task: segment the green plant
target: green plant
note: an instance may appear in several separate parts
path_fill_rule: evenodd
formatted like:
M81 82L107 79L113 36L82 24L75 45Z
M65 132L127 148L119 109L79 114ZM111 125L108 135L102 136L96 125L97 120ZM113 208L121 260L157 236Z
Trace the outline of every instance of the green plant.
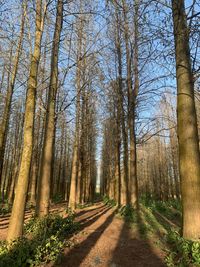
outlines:
M25 227L25 233L29 234L29 238L25 236L25 237L19 239L8 245L6 242L0 242L0 267L11 267L36 266L52 261L56 261L60 256L65 245L72 245L66 242L66 238L73 233L78 230L79 224L74 221L74 214L70 214L68 217L64 218L58 215L50 215L43 218L31 218Z
M195 241L187 240L182 237L181 237L179 233L175 231L171 231L168 235L168 241L170 245L171 249L168 254L166 258L166 263L168 267L175 266L183 267L192 266L196 266L194 267L200 266L200 242Z
M88 203L81 204L81 203L76 204L76 208L81 209L92 206L94 204L90 202Z
M128 205L121 207L119 210L120 217L121 215L125 220L129 222L136 223L137 221L137 214L135 209L130 205Z
M6 203L0 205L0 214L3 215L4 215L10 212L11 210L11 205L10 204L6 202Z
M180 212L182 211L182 207L181 202L179 199L172 199L174 200L170 200L169 199L168 204L175 209Z
M54 261L56 260L58 255L62 252L63 247L63 243L59 238L59 237L55 235L51 235L48 239L46 239L44 244L39 245L36 249L35 254L34 261L32 261L32 264L38 265L42 262L46 263L50 261Z
M52 198L52 202L56 204L57 203L59 203L63 201L63 197L62 194L55 194Z
M28 261L32 256L35 244L36 243L31 243L27 238L23 237L14 241L10 244L9 245L5 242L0 244L0 266L3 267L9 267L14 266L18 267L29 266L28 263Z
M166 201L164 202L159 200L155 200L151 198L149 200L146 196L142 196L141 200L140 201L142 205L149 208L153 211L156 211L162 214L170 220L181 220L181 204L179 200L172 200Z
M108 206L111 207L117 206L115 205L117 204L116 201L114 199L110 199L108 196L104 196L103 199L103 203Z

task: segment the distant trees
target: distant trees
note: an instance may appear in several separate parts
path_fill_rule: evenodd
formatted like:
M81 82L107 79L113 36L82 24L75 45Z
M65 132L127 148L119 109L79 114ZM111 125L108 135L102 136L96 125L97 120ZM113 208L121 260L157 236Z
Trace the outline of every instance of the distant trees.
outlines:
M139 71L138 67L139 47L138 49L139 41L139 13L140 1L134 1L133 14L133 20L132 20L134 27L131 27L131 24L129 20L131 5L124 0L120 2L114 1L111 5L111 9L114 15L110 31L114 40L114 52L116 60L117 69L115 74L116 78L110 84L110 89L112 96L113 94L112 104L109 108L109 112L113 115L110 116L115 120L115 131L113 134L117 142L113 145L116 146L116 159L115 157L116 170L115 174L110 174L115 177L116 180L118 176L118 182L116 182L114 186L118 186L118 204L120 204L122 198L122 203L137 207L138 203L138 190L137 171L136 148L136 118L137 98L139 90ZM121 170L120 156L121 144L123 144L123 176ZM105 177L104 179L109 179Z
M145 195L149 197L152 197L158 200L165 201L171 199L180 199L180 185L178 165L178 143L177 136L176 117L174 103L174 99L170 95L166 93L163 98L160 102L154 121L152 123L153 133L148 132L143 136L140 137L138 147L138 172L139 190L140 195Z
M18 43L14 57L13 67L12 68L13 52L13 45L11 46L9 60L10 58L10 63L8 76L8 80L6 96L6 100L3 112L3 114L0 126L0 182L2 178L3 164L5 151L7 136L8 134L9 124L11 109L12 98L15 85L16 78L18 70L19 61L23 43L24 31L25 22L27 9L27 3L25 2L23 3L22 4L22 9L20 34L19 36ZM1 87L3 86L3 82L5 73L5 67L4 67L2 76Z
M76 103L76 116L75 135L73 147L72 170L69 197L69 208L75 209L77 203L83 203L87 201L91 201L94 199L96 170L96 115L96 96L93 88L94 84L95 72L98 72L96 65L97 60L93 54L88 57L85 54L88 45L90 45L87 40L87 30L90 26L87 20L87 18L82 15L77 23L78 28L77 29L77 62L78 60L76 71L76 88L77 92Z
M121 204L134 204L137 199L137 183L139 183L139 193L154 197L163 201L173 198L182 199L183 207L183 236L190 239L199 239L199 208L200 200L199 185L200 173L198 132L194 96L194 81L197 85L197 74L193 75L195 63L199 49L198 44L194 44L195 49L189 50L189 33L193 43L196 41L195 37L196 28L188 28L195 26L191 19L198 17L199 12L195 13L195 3L189 7L188 26L185 11L184 1L172 1L172 7L173 19L168 16L166 10L165 16L161 11L162 3L150 4L146 4L142 1L111 1L110 8L113 18L109 27L109 38L115 41L112 51L117 67L112 72L116 75L109 84L107 108L108 116L105 121L103 133L104 139L102 150L102 169L101 178L102 192L113 198ZM166 101L165 95L154 89L148 89L140 94L139 87L146 83L151 86L154 81L159 81L159 77L150 78L150 82L145 80L140 84L140 77L148 64L156 64L153 60L160 58L159 66L163 66L162 55L157 49L157 40L162 41L165 47L167 47L165 35L172 38L173 34L168 28L158 31L154 29L154 25L150 26L147 36L145 25L150 16L150 10L145 13L148 7L152 8L154 16L157 11L163 18L162 23L166 27L173 22L174 30L176 65L177 95L177 128L174 116L175 111L174 106L175 102ZM156 95L157 101L161 106L159 110L160 114L156 113L156 119L152 118L143 127L143 135L138 135L136 122L140 106L145 105L149 93ZM149 58L144 61L140 60L140 53L144 50L143 46L149 49ZM128 201L121 201L116 194L118 188L123 196L127 196ZM117 158L122 179L118 179L117 162ZM150 76L151 70L147 69L146 76ZM155 38L150 37L151 31L155 34ZM173 58L168 56L173 67ZM119 133L119 143L115 138ZM156 49L151 50L153 42ZM139 32L142 26L144 33ZM171 51L172 55L174 49L170 46ZM134 24L134 29L129 27ZM190 54L191 50L193 54L191 58ZM107 146L111 147L107 152ZM125 164L121 165L121 159ZM166 9L171 7L167 4ZM153 22L150 17L149 23ZM158 54L153 55L155 50ZM119 150L117 154L113 151ZM193 59L193 66L190 65ZM139 94L139 101L136 100ZM136 161L136 154L139 159ZM180 180L181 182L181 193L180 190ZM163 100L160 102L161 95ZM109 131L110 127L114 130ZM128 194L124 193L127 189ZM167 73L165 79L167 80Z
M11 12L13 7L5 8L5 3L0 4L1 23L0 30L0 178L1 206L8 202L12 209L8 237L9 241L22 235L25 209L30 206L35 208L37 216L42 217L48 215L51 203L65 199L67 208L74 210L80 204L91 202L95 199L96 186L100 187L100 194L115 199L119 207L128 205L135 209L139 207L139 197L144 195L163 201L174 199L181 200L183 205L183 236L189 239L199 239L200 167L199 142L198 130L200 123L198 103L199 99L199 70L198 66L199 46L197 1L185 6L183 1L172 0L171 5L161 1L129 0L97 1L69 1L57 0L17 1L13 4L15 12ZM176 90L175 81L177 81L177 120L176 117ZM101 166L97 163L101 158ZM175 48L172 44L175 39Z

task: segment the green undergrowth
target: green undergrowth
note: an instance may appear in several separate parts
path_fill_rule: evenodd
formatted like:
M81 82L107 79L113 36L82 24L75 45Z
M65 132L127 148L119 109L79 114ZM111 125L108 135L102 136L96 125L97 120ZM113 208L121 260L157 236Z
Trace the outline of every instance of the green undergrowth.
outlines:
M108 196L104 196L103 199L103 203L108 206L111 207L113 207L117 205L116 200L112 199L111 200Z
M7 203L0 203L0 215L5 215L11 211L11 205L10 204L6 202Z
M170 245L170 249L166 258L166 263L168 267L188 267L188 266L192 267L196 267L200 266L200 242L195 241L187 240L180 236L179 232L175 231L170 231L168 234L168 242Z
M126 222L132 223L136 223L137 221L137 213L135 209L130 205L124 205L126 206L121 206L118 210L118 212L119 216L123 218Z
M124 219L124 220L130 224L131 228L138 229L141 238L155 243L155 245L160 247L166 254L165 260L166 266L171 267L200 267L200 242L196 242L187 240L182 237L179 232L180 228L176 222L180 225L181 219L181 206L179 200L167 201L165 202L142 198L140 202L140 207L139 211L130 206L124 206L118 209L118 213L117 215Z
M151 226L149 229L147 226L147 232L152 231L156 232L156 227L158 231L158 226L161 224L164 229L162 241L164 245L164 249L166 253L165 262L168 267L200 267L200 242L188 240L184 239L179 232L180 232L180 227L177 225L181 225L181 204L179 200L171 200L163 202L164 201L158 201L151 199L147 199L143 198L141 201L144 212L144 210L148 211L149 215L146 214L143 220L148 222L147 217L151 217ZM173 223L179 223L173 227L172 225L167 223L167 220L162 220L162 218L166 218ZM157 213L162 215L163 217L160 218L156 215ZM152 218L155 221L152 225Z
M41 219L37 218L32 218L25 226L25 235L21 238L12 242L9 246L5 241L0 243L0 267L8 267L42 266L49 262L58 262L61 258L64 247L70 246L74 245L67 239L74 233L79 229L78 223L74 222L74 215L70 214L69 216L64 218L58 215L50 215L45 217Z
M0 200L0 215L3 216L11 212L12 208L12 205L8 203L8 200L4 201L3 204ZM35 208L34 207L31 203L27 202L26 206L26 210L30 210Z
M87 203L80 204L82 203L80 203L76 204L76 208L79 209L83 209L89 207L90 207L94 204L91 202Z
M61 194L56 194L52 197L52 201L55 205L56 204L60 203L64 201L63 195Z
M180 201L178 200L161 201L156 200L152 199L144 198L145 197L141 198L141 204L142 204L146 207L150 208L152 211L153 212L157 212L161 214L171 221L174 222L176 222L180 224L181 220L181 211L182 209Z

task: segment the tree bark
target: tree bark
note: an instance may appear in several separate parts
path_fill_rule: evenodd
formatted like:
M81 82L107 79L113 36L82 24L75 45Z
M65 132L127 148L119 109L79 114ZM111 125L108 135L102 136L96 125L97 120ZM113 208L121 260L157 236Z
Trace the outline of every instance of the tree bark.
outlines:
M6 100L2 119L0 126L0 180L1 182L1 178L3 166L4 157L7 135L9 123L11 106L13 93L18 69L19 61L19 60L21 53L23 41L24 32L24 28L27 4L25 4L27 3L23 4L23 9L22 13L21 26L20 34L18 42L17 49L14 61L14 66L12 70L11 79L8 85L8 87L6 96ZM4 75L4 71L2 75L3 76ZM3 77L2 78L2 83L3 81Z
M33 145L34 119L36 98L37 79L39 62L40 58L41 44L42 35L44 22L42 18L42 0L37 0L36 7L36 22L35 43L34 52L31 58L30 73L28 81L25 112L24 128L23 145L22 156L18 178L16 190L10 221L8 231L7 240L10 241L22 235L23 227L24 215L28 186L31 161Z
M57 5L57 11L55 27L53 42L51 60L51 73L49 90L48 99L48 104L47 109L45 130L44 137L44 142L42 158L41 174L39 182L38 202L37 213L40 217L49 214L50 187L52 174L52 170L53 156L54 147L56 116L55 117L56 98L58 83L58 57L59 51L60 37L62 29L63 17L63 0L58 0Z
M200 160L199 143L198 136L197 121L194 98L194 84L190 60L189 35L186 18L184 0L172 0L172 6L174 30L175 49L176 61L177 96L177 108L178 130L179 158L179 162L181 186L183 213L183 222L182 229L184 238L195 240L200 238Z

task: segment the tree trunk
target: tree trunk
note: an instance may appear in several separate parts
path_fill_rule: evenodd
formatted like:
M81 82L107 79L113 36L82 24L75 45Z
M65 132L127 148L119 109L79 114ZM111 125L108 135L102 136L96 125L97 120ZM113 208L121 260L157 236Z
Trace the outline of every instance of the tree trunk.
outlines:
M135 124L135 119L136 99L138 91L139 86L138 71L138 43L137 45L138 39L138 2L135 3L134 26L134 35L135 33L134 40L134 80L135 78L134 90L132 83L131 56L129 46L129 31L127 17L127 6L125 0L122 1L123 4L124 24L124 35L126 50L127 77L128 99L128 121L130 141L129 164L129 190L130 200L129 198L130 203L133 207L137 207L138 201L138 191L137 178L136 147Z
M54 149L55 129L55 123L56 125L55 116L55 112L56 98L58 83L58 57L59 51L60 37L62 29L63 15L63 0L58 0L57 5L57 11L55 27L53 42L51 60L51 73L49 90L48 99L48 104L47 109L45 130L44 139L44 144L42 158L41 175L39 181L38 203L37 212L38 215L41 216L47 215L49 212L50 188L52 173L53 153Z
M76 182L78 167L78 146L77 137L75 137L75 142L73 150L72 168L71 176L70 191L68 207L72 209L73 211L76 207Z
M198 138L197 121L194 98L194 87L193 78L190 61L189 34L188 31L185 11L184 0L172 0L172 5L174 29L175 48L176 60L177 97L178 140L179 148L179 162L181 185L183 212L183 222L182 229L184 238L196 240L200 238L200 161L199 142Z
M35 43L34 52L31 58L30 74L29 76L27 89L26 104L25 113L24 128L23 145L22 156L18 178L15 196L11 216L8 231L7 240L10 241L22 235L23 227L24 215L28 186L31 161L33 145L34 119L36 98L37 79L39 60L40 60L41 42L43 29L42 10L42 0L37 0L36 7L36 22Z
M6 100L2 119L0 126L0 180L1 182L1 177L3 166L4 155L8 129L9 123L11 106L13 93L18 69L19 60L22 48L23 39L24 33L24 27L26 12L26 2L23 6L22 16L21 23L21 29L17 48L16 55L14 61L14 66L12 70L11 81L9 82L6 96Z
M121 33L120 26L121 22L120 17L118 13L119 12L117 7L115 5L116 13L117 24L116 35L116 48L117 52L118 68L118 103L120 111L119 113L121 125L122 125L122 129L123 149L123 180L121 181L119 186L120 186L121 196L120 202L122 202L122 204L128 204L129 202L128 181L128 150L127 135L125 122L125 118L123 100L124 97L123 94L122 71L122 56L120 34ZM121 180L121 176L120 179Z

